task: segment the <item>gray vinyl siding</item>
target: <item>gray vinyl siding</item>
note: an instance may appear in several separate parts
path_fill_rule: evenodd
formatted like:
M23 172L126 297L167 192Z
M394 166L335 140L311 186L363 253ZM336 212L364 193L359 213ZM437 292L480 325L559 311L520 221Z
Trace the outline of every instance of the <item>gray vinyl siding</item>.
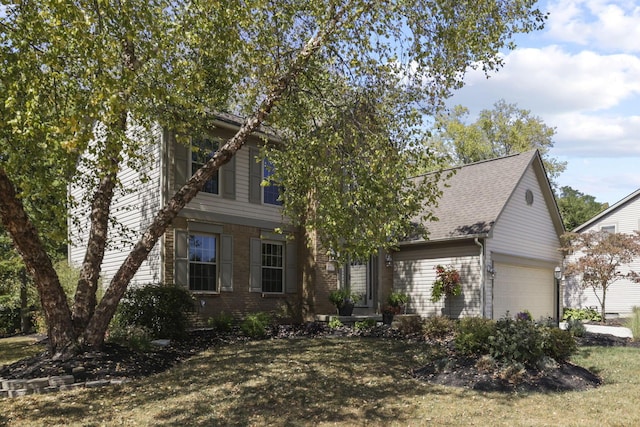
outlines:
M640 197L636 197L592 224L580 232L599 231L601 227L614 225L617 232L631 234L639 229L640 215ZM610 286L607 291L606 302L606 309L607 313L631 314L633 306L640 306L640 285L627 279L621 279ZM576 308L593 307L600 309L600 302L591 288L583 289L579 286L578 278L566 278L565 284L564 301L565 306ZM632 270L640 273L640 259L636 259L633 263L621 269L622 274ZM579 254L568 256L567 261L575 259ZM601 290L597 294L601 297Z
M161 198L161 185L160 174L162 169L160 151L162 135L161 129L157 127L152 130L151 140L140 149L146 159L143 172L138 172L127 165L126 158L122 163L122 168L118 176L122 187L115 190L110 214L117 219L121 227L110 227L108 245L102 265L102 284L106 287L115 273L121 265L137 240L153 219L153 215L160 208ZM69 249L69 260L72 265L80 266L84 258L89 229L88 218L88 205L76 209L82 213L80 230L74 227L70 230L71 243ZM131 284L159 283L161 279L161 255L160 244L157 243L132 280ZM73 196L80 200L84 189L74 187L69 190ZM144 179L145 172L148 179Z
M207 214L207 220L214 221L218 217L227 221L232 218L238 218L234 223L246 224L255 219L255 224L259 226L268 223L278 226L282 224L283 220L280 206L260 203L250 203L250 168L254 169L255 163L255 157L259 152L256 148L257 141L252 140L247 148L237 151L233 165L224 165L221 169L220 177L222 194L228 186L224 179L228 180L230 175L228 171L231 166L235 169L235 197L204 193L199 193L185 208L184 212L179 215L184 217L186 212L202 212ZM169 146L169 157L174 162L169 169L170 177L170 193L172 194L190 177L190 155L189 148L179 143L175 142Z
M481 316L481 299L479 247L472 243L465 244L440 245L428 248L424 247L405 248L394 254L393 288L409 295L407 311L429 317L443 315L455 318L473 316ZM435 303L431 302L431 294L433 283L436 278L435 267L439 264L446 266L451 265L460 271L463 290L461 295L446 303L444 299Z
M526 171L496 222L490 239L487 244L487 254L493 252L515 256L552 262L556 262L560 265L562 258L559 238L549 213L556 207L546 205L539 182L531 166ZM526 203L525 195L527 190L531 190L535 200L531 206Z

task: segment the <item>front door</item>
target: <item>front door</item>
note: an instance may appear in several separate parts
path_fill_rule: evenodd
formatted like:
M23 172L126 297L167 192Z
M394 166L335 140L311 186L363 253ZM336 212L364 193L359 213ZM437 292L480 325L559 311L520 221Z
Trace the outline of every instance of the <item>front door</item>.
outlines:
M374 306L374 288L377 281L377 257L373 256L367 261L352 261L348 263L345 269L345 282L346 288L351 290L351 292L361 295L361 299L356 302L356 307L365 308L370 308Z

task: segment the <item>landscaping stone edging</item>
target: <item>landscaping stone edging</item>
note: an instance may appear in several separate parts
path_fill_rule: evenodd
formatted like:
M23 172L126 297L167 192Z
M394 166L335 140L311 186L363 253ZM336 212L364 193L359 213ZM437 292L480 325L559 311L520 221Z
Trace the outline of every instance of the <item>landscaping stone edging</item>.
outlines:
M129 381L125 379L99 380L81 382L75 382L76 378L72 375L64 375L62 376L56 376L31 379L0 379L1 386L0 391L0 397L8 397L13 398L33 394L42 394L68 390L79 388L96 388L111 385L118 385Z

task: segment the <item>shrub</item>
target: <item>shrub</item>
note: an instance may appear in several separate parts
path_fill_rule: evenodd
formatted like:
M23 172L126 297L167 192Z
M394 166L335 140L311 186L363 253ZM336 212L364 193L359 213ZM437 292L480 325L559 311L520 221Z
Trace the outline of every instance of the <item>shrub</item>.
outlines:
M363 330L370 329L376 326L376 321L373 319L369 318L361 321L357 321L354 325L355 330Z
M457 324L455 329L455 346L456 350L465 355L475 355L486 354L489 352L488 341L489 337L493 334L495 325L493 320L475 317L462 318Z
M567 321L572 320L581 320L594 321L598 322L603 320L600 312L594 308L564 308L563 315L563 320Z
M633 340L635 341L640 340L640 307L634 306L632 310L632 316L626 321L626 325L632 332Z
M234 320L233 316L224 312L220 312L217 316L210 317L207 321L208 325L216 331L219 332L228 332L232 331Z
M586 328L582 322L581 320L573 319L569 319L566 323L566 330L571 333L574 337L580 337L584 336L586 332Z
M328 324L329 328L333 329L337 329L343 326L343 324L340 320L340 319L336 317L332 317L329 322Z
M507 364L520 363L529 366L535 366L544 355L543 346L543 338L541 333L533 322L526 320L506 318L502 318L496 322L494 333L488 338L489 348L489 354L496 360Z
M116 325L121 327L134 326L140 326L146 328L154 338L179 338L184 335L189 325L188 313L194 310L192 295L186 289L176 286L162 285L148 285L128 290L120 303L114 320Z
M255 338L264 338L267 334L267 329L270 325L272 320L271 316L267 313L263 312L259 312L247 315L240 325L241 330L246 337Z
M151 348L152 334L148 329L142 326L130 325L126 326L118 325L114 325L109 331L108 340L127 347L133 350L141 352L148 352Z
M448 318L443 316L437 316L433 317L426 318L423 324L422 329L423 334L426 339L440 339L444 338L450 334L454 331L454 322Z
M574 337L570 331L560 329L556 327L545 327L540 328L543 338L543 346L544 354L552 358L557 361L564 361L577 351L577 345Z
M15 333L20 330L21 326L20 307L16 307L0 306L0 336L7 335L11 335Z

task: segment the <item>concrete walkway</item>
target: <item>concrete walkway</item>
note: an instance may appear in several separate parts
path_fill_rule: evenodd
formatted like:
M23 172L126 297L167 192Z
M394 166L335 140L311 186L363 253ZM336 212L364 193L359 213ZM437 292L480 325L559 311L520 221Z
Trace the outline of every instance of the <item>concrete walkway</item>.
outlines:
M632 332L629 328L623 327L608 326L591 324L584 324L585 328L587 332L602 334L606 334L626 338L633 338ZM560 329L566 329L566 322L560 322Z

